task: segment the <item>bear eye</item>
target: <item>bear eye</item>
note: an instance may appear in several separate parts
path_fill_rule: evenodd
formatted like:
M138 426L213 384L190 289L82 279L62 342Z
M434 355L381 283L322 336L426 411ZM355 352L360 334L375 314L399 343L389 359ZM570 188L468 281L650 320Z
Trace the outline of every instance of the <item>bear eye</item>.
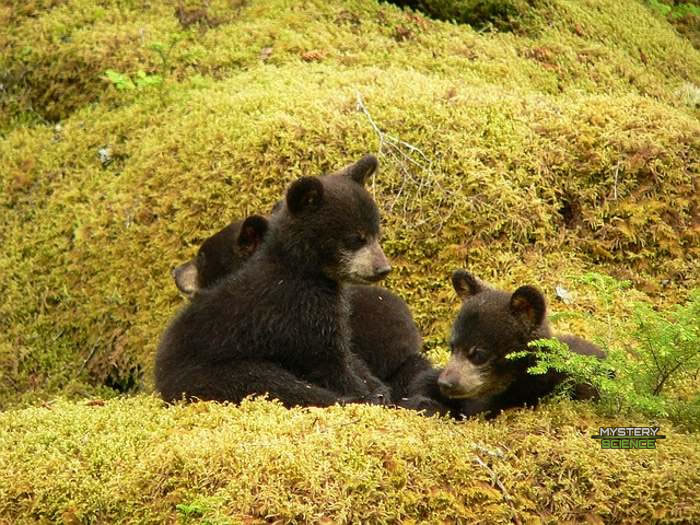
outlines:
M468 357L471 362L476 365L480 365L485 363L489 358L489 354L486 350L476 347L471 348Z
M350 236L348 240L348 244L351 249L359 249L367 243L367 236L362 233L357 233Z

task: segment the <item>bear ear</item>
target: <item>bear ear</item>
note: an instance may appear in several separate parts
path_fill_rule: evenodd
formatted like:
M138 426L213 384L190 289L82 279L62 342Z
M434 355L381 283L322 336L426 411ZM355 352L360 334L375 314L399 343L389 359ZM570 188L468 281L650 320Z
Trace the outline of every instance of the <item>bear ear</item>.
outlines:
M268 228L268 222L266 218L259 215L253 215L246 218L241 227L238 238L237 243L240 249L244 252L250 255L255 252L262 242Z
M463 300L475 295L483 290L483 286L478 279L468 272L460 269L455 271L452 275L452 284L458 296Z
M305 210L318 208L321 204L323 200L323 185L317 177L302 177L293 183L289 188L286 195L287 206L290 212L294 215L300 213Z
M378 160L374 155L368 154L353 164L344 168L341 172L342 175L350 177L354 181L361 185L364 185L366 181L378 168Z
M172 270L172 275L175 281L177 288L183 293L189 296L193 295L199 288L198 281L198 271L194 259L177 267Z
M544 320L546 312L546 302L544 297L541 292L532 286L527 285L519 287L512 295L510 301L510 309L512 314L531 329L536 328L542 324Z

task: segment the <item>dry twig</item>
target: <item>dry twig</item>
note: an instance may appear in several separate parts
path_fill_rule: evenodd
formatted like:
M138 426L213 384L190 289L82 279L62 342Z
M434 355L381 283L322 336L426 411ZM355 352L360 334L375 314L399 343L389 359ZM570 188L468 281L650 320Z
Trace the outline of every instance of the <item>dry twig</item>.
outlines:
M412 225L416 226L424 224L433 219L438 219L437 232L441 229L455 211L457 203L453 190L448 190L440 184L440 178L434 173L432 160L418 147L382 131L369 112L360 93L356 91L357 109L363 113L379 140L378 156L385 158L396 167L401 176L401 182L388 206L388 212L393 212L398 205L401 209L401 216L404 223L408 223L409 215L412 219ZM437 203L430 203L430 210L426 210L425 196L433 192L439 195ZM447 198L452 204L449 212L444 214L439 211ZM375 189L373 181L373 194Z

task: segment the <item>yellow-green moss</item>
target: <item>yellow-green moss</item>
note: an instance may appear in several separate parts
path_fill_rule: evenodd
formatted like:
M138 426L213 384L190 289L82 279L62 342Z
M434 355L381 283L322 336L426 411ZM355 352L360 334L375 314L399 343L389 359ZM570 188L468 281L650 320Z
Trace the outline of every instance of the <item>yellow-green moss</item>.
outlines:
M326 522L331 523L384 522L463 522L508 523L516 517L521 523L602 522L696 522L700 517L697 501L699 446L698 436L683 434L664 424L657 450L607 451L591 438L601 425L628 425L634 421L600 419L584 404L562 403L535 411L517 411L494 422L470 421L463 424L422 417L406 411L357 406L290 411L268 401L245 402L240 408L209 403L167 408L151 397L95 403L58 401L43 407L0 413L0 516L9 522L171 523L188 510L201 523Z
M477 75L481 81L496 81L503 86L526 86L552 93L573 90L638 93L672 101L674 88L681 79L697 83L700 70L700 58L689 42L676 34L669 24L636 1L581 2L574 0L553 0L525 22L538 27L537 38L507 34L478 35L468 25L453 26L368 0L341 3L277 1L212 1L205 8L201 2L183 2L189 21L203 19L211 23L182 23L172 2L141 3L120 1L55 0L44 2L11 2L0 13L9 30L0 35L4 90L10 93L3 105L8 117L57 120L89 102L104 99L105 84L101 77L106 68L126 72L162 70L179 80L196 73L221 78L258 67L262 61L284 66L305 61L321 61L338 66L394 65L462 79ZM168 43L178 41L165 68L150 45L156 42Z
M370 185L384 216L384 246L397 269L386 284L407 299L423 332L430 357L441 363L446 357L444 341L457 305L447 277L462 266L504 288L532 281L544 289L555 311L573 311L556 326L612 344L625 340L626 303L642 298L662 308L684 298L700 276L698 210L700 54L663 19L635 0L547 0L519 20L514 32L483 33L369 0L342 2L275 0L186 2L110 0L0 1L0 276L0 470L0 522L161 522L206 520L210 523L401 521L563 522L697 521L698 439L660 423L668 439L654 452L607 453L588 437L603 423L632 424L630 419L602 420L585 405L561 404L533 412L516 411L490 423L474 421L461 425L371 406L287 411L274 404L256 401L237 408L206 404L166 409L149 396L87 404L85 399L115 396L115 389L151 389L153 351L168 320L182 304L168 270L192 255L200 241L235 218L270 208L293 178L335 169L369 151L380 153L381 170ZM574 277L593 269L631 280L635 287L606 302ZM162 85L120 91L103 76L108 69L134 77L139 71L164 77ZM575 303L563 308L552 296L557 283L573 291ZM22 410L6 409L40 403L59 394L68 400ZM682 394L692 396L698 385L688 384ZM99 150L107 148L110 162L102 163Z
M334 169L380 145L366 114L357 109L358 93L374 121L384 130L421 149L428 162L405 146L387 152L372 188L385 213L384 244L398 269L388 285L405 293L428 340L443 341L455 303L446 277L468 257L471 269L489 279L511 285L530 280L551 287L560 269L585 269L595 262L661 291L660 279L669 279L685 288L697 282L698 232L692 225L697 196L693 186L700 140L696 121L685 113L637 95L595 95L549 96L528 91L454 82L415 71L355 67L349 70L320 65L265 66L207 86L169 92L165 99L158 92L131 94L118 108L92 107L77 112L56 128L16 129L0 145L6 165L1 202L11 212L0 228L6 243L0 267L8 277L1 322L10 353L2 357L11 373L7 394L29 390L35 381L40 390L56 391L76 376L98 384L124 381L138 367L149 370L158 336L181 300L172 284L168 269L191 255L196 243L234 218L271 207L294 177ZM114 161L103 168L97 150L108 146ZM577 211L567 224L559 212L566 202Z

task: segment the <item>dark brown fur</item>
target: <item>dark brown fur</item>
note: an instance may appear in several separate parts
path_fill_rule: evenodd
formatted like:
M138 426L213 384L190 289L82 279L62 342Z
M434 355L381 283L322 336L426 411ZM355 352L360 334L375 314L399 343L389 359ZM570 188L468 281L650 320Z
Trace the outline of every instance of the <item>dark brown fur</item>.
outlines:
M438 399L449 407L453 415L483 412L493 415L504 409L525 405L534 406L545 396L553 392L556 386L566 379L566 374L554 371L539 375L531 375L526 370L535 364L535 356L513 360L506 357L510 353L528 350L528 343L536 339L553 337L546 316L545 297L534 286L523 286L510 293L492 288L465 271L460 270L453 274L453 285L463 304L453 326L450 342L451 357L447 365L441 372L427 372L418 377L412 386L413 391ZM604 358L604 352L594 344L572 335L555 336L567 344L572 352ZM597 395L590 385L576 385L573 397L577 399L588 399Z
M432 368L430 362L421 353L422 339L407 304L397 295L381 287L366 285L348 285L350 312L351 351L362 359L373 375L390 387L393 401L399 403L409 395L408 385L418 373ZM239 271L254 252L251 248L259 246L263 241L267 228L258 222L254 223L254 228L244 239L240 238L242 221L235 221L204 241L195 258L175 269L173 275L179 289L190 296L199 291L211 288L227 276Z
M389 399L389 392L350 351L349 312L345 284L354 280L374 280L386 275L388 264L377 243L379 220L377 208L361 183L376 169L376 159L367 156L340 174L299 179L288 189L284 207L270 220L265 240L239 272L228 276L211 288L199 291L170 325L163 336L156 356L156 385L163 398L170 401L181 398L238 401L249 395L268 394L287 405L324 406L343 400L364 400ZM247 223L265 218L247 218L242 227L244 231ZM362 250L360 265L356 259Z

